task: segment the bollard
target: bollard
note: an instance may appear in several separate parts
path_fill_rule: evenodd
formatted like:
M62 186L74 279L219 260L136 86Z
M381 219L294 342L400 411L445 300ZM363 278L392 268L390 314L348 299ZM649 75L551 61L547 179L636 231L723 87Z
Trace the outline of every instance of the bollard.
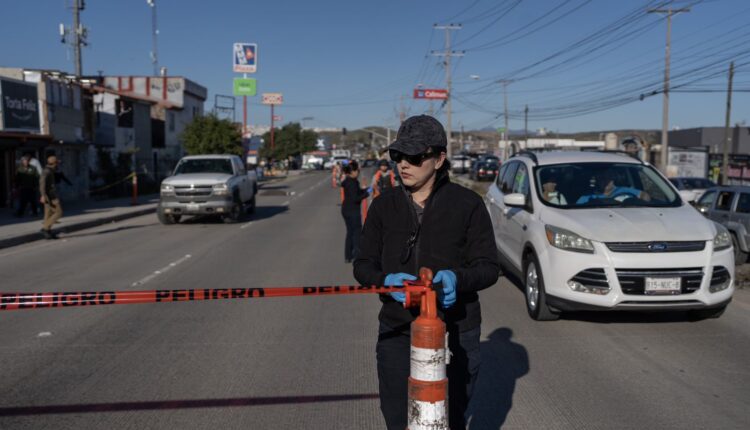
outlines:
M410 376L408 380L408 430L448 430L448 383L446 367L447 349L446 329L443 321L438 318L436 293L432 288L432 272L424 267L420 272L420 280L407 286L405 308L419 303L421 313L411 325Z

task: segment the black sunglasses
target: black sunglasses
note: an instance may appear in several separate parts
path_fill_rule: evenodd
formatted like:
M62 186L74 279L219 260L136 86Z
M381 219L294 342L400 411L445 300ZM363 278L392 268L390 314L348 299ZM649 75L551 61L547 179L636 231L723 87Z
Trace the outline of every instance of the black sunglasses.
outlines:
M440 154L429 151L424 153L413 155L408 155L396 150L390 150L389 153L390 158L396 163L400 163L402 160L406 160L410 164L416 166L421 166L422 162L427 159L432 158Z

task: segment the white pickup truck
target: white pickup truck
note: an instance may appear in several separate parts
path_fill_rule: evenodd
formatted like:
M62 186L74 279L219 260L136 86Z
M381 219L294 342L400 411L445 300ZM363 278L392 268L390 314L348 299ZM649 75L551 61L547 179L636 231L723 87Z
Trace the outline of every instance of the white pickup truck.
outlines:
M157 212L161 224L173 224L178 222L183 215L219 215L227 223L239 221L245 211L250 214L254 211L257 191L257 177L254 171L247 171L240 157L233 155L200 155L183 157L175 168L173 175L163 180L160 190L160 200Z

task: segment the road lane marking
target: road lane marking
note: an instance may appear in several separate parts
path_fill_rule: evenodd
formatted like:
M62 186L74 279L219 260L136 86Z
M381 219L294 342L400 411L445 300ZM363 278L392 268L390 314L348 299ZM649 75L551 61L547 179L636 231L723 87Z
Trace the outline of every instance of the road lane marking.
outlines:
M163 274L180 264L186 261L192 257L189 253L183 257L177 260L162 268L155 271L151 274L131 284L132 287L139 286L145 284L149 282L155 278Z
M240 227L240 229L244 229L251 226L253 223L253 221L249 221L251 222L248 222L244 224Z
M48 337L52 336L52 332L41 332L36 336L39 338Z
M302 197L305 193L305 191L303 191L296 197Z
M282 206L289 206L290 202L291 201L284 201L286 202L282 203Z

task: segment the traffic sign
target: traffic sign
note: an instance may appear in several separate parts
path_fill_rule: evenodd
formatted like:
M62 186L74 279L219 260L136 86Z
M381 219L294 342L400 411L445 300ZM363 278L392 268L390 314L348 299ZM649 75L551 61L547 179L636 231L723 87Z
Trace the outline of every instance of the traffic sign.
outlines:
M274 115L273 120L278 122L282 121L282 116L278 115Z
M233 71L237 73L255 73L257 68L257 44L253 43L234 43L233 48Z
M256 79L252 78L234 78L233 83L233 95L238 96L255 96L257 87L256 83Z
M444 100L448 98L448 94L447 90L443 89L414 89L413 98L416 99L425 99Z
M281 105L283 102L283 95L280 93L266 93L262 94L262 103L266 105Z

